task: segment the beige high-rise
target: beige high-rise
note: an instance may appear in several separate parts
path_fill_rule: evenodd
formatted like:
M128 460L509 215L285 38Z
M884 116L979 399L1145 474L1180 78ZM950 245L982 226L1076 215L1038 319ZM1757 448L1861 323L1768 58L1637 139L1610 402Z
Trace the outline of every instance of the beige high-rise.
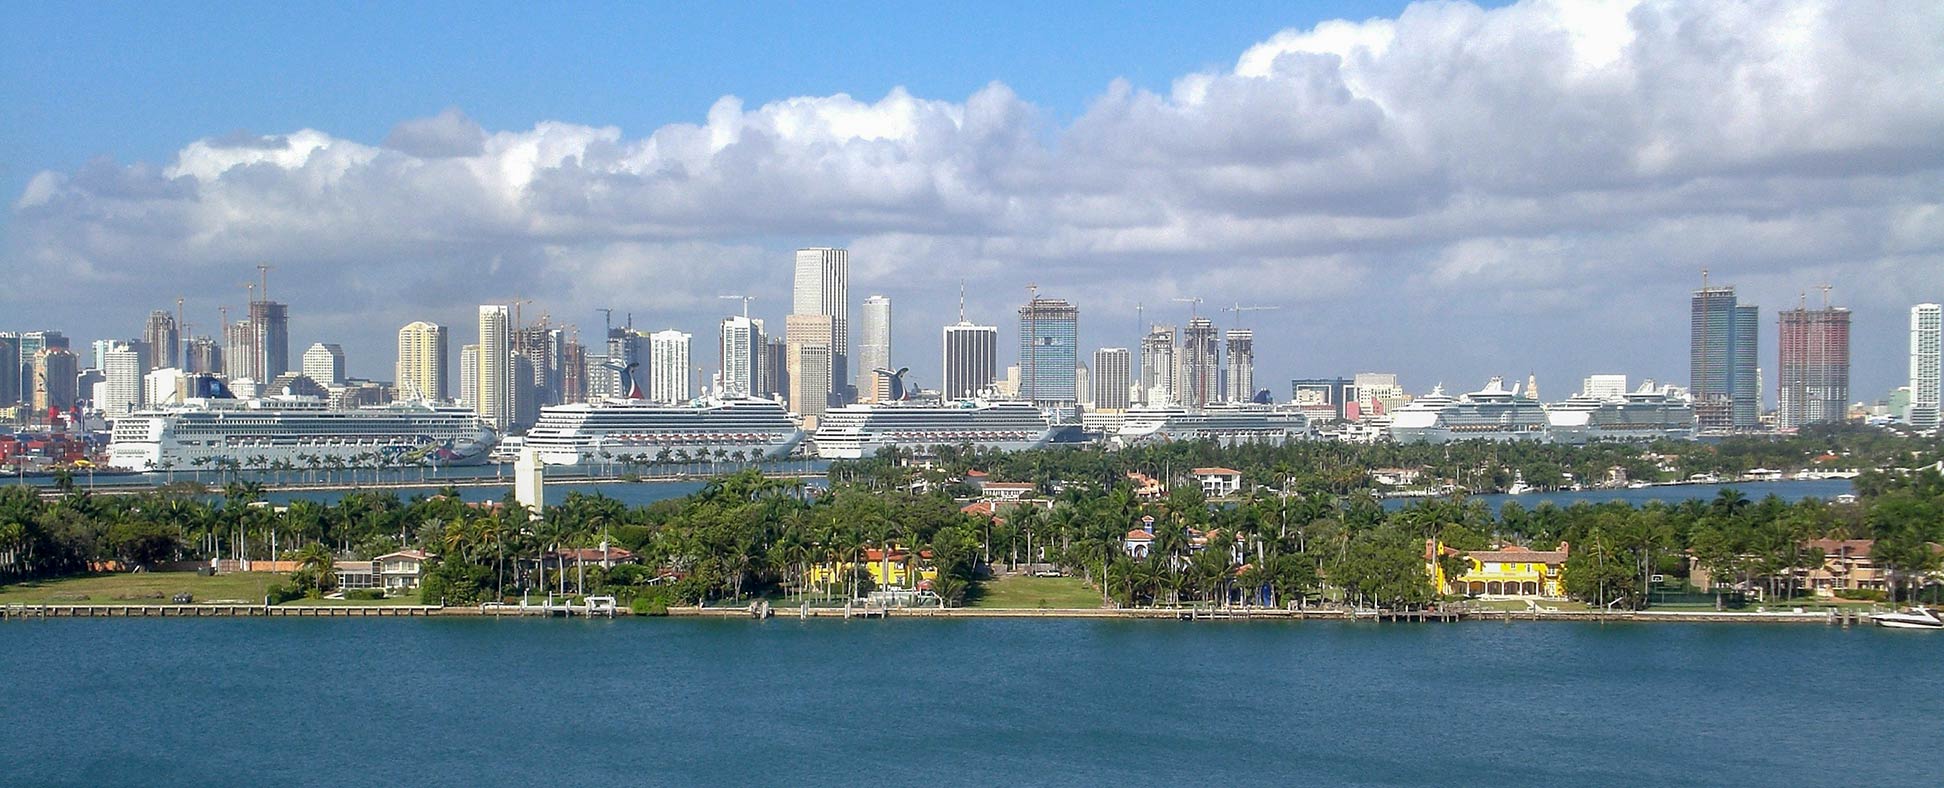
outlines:
M786 316L785 338L787 343L790 406L797 414L806 417L806 427L827 410L832 393L834 364L832 319L827 315L793 315Z
M447 396L448 380L447 354L448 350L448 333L445 326L418 320L399 329L395 378L399 400L443 401Z

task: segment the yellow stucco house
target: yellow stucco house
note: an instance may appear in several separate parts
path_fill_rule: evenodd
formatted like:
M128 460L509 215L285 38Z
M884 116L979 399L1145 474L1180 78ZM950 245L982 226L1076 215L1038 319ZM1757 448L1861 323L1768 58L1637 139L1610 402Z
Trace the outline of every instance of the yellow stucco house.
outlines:
M914 557L904 550L894 548L887 558L882 550L866 549L861 552L860 561L875 585L881 588L887 587L918 588L919 584L937 580L938 572L929 550L922 550ZM853 565L846 560L833 563L814 564L809 567L808 582L813 585L841 582Z
M1556 550L1538 551L1515 545L1506 545L1491 550L1459 551L1439 545L1438 553L1448 556L1455 555L1464 559L1468 567L1457 577L1447 577L1441 563L1430 560L1432 545L1427 543L1426 558L1434 586L1441 594L1510 598L1565 598L1564 567L1569 555L1570 545L1562 541Z

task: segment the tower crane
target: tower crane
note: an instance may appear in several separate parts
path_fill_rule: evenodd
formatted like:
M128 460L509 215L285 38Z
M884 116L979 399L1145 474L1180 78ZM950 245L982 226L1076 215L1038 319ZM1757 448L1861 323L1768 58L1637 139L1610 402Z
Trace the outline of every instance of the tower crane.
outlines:
M1176 302L1189 303L1191 311L1191 319L1199 316L1198 311L1199 305L1204 302L1204 298L1196 296L1197 297L1176 297L1171 300Z
M750 302L758 298L752 295L735 294L733 295L721 295L717 297L721 300L737 300L741 301L742 307L742 317L748 318L748 311Z
M1269 311L1280 309L1280 306L1272 305L1243 305L1238 302L1231 306L1221 307L1222 311L1235 313L1237 325L1241 327L1244 321L1242 314L1246 312Z

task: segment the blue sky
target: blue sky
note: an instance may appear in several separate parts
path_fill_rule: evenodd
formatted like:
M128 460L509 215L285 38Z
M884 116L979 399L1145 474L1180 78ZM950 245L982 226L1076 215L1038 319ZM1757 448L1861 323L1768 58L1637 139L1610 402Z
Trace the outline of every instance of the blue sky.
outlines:
M0 291L0 330L57 327L81 339L132 334L145 314L183 294L205 327L262 259L277 264L272 288L292 301L293 343L342 342L354 374L388 378L394 327L419 318L451 324L465 341L474 304L524 295L561 321L598 326L597 306L635 312L639 324L711 335L723 292L756 292L756 314L780 321L790 247L836 243L852 248L854 302L879 291L894 298L894 351L922 380L936 369L936 328L965 280L974 318L1007 326L1028 281L1081 304L1083 346L1133 345L1137 313L1181 323L1179 296L1283 306L1254 316L1263 385L1298 377L1393 369L1413 391L1537 373L1548 397L1569 394L1583 375L1612 371L1676 382L1686 379L1686 296L1704 266L1763 308L1762 366L1774 369L1774 312L1825 281L1856 314L1854 399L1874 399L1903 377L1903 315L1912 302L1944 299L1944 19L1944 5L1866 7L1829 0L1758 0L1754 4L1532 0L1509 6L1460 3L950 4L174 4L0 5L0 272L62 285Z
M960 99L996 79L1063 118L1076 114L1114 78L1161 91L1181 73L1232 63L1237 53L1275 31L1331 18L1394 15L1402 2L1235 3L667 3L315 3L6 4L0 14L0 101L10 120L0 127L0 174L14 194L35 171L74 169L95 156L163 162L186 141L241 130L269 133L312 127L357 140L378 141L399 121L458 106L488 129L515 129L554 119L641 133L675 121L695 121L721 95L736 95L755 105L781 98L842 93L874 100L900 84L919 96Z

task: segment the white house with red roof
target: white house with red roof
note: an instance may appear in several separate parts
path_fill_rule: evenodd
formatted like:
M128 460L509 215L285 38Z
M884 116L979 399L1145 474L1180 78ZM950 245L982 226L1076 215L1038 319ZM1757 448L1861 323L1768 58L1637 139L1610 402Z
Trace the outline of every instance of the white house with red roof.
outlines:
M1191 474L1200 485L1205 496L1211 498L1233 495L1239 493L1242 485L1242 473L1237 470L1221 467L1204 467L1192 469Z

